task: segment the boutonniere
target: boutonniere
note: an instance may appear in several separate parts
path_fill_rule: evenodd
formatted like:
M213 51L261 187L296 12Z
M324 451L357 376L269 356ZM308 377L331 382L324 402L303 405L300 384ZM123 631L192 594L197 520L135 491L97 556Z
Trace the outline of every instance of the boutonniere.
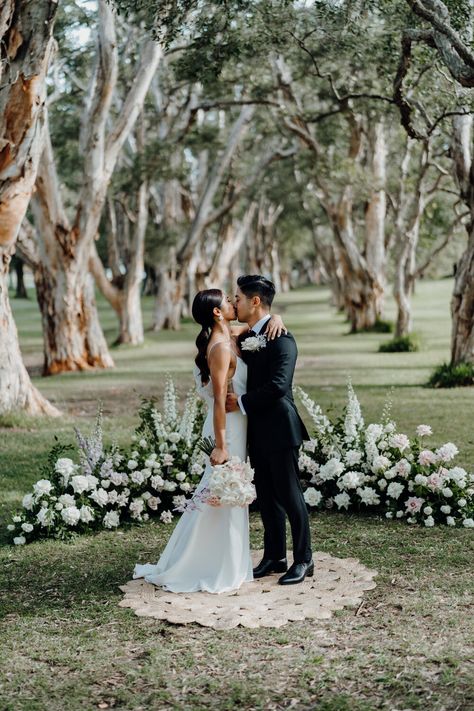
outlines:
M244 351L254 352L266 347L267 343L266 337L263 335L256 335L258 336L249 337L244 340L241 345L241 349Z

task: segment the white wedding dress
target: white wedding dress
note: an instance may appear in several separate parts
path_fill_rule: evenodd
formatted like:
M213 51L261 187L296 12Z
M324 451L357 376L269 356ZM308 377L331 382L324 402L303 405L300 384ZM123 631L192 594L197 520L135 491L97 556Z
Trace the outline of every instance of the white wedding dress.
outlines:
M185 592L206 591L212 593L221 593L239 588L242 583L253 580L252 563L250 555L248 507L214 507L198 502L198 509L186 510L181 516L157 564L136 565L133 576L162 587L171 592ZM246 460L247 419L239 410L226 415L226 441L229 454ZM194 374L197 390L208 406L208 411L203 427L202 437L214 437L213 420L213 398L212 383L202 385L198 370L195 366ZM247 367L241 358L236 357L236 370L232 379L233 391L238 395L246 393ZM204 488L212 468L207 458L206 467L196 492Z

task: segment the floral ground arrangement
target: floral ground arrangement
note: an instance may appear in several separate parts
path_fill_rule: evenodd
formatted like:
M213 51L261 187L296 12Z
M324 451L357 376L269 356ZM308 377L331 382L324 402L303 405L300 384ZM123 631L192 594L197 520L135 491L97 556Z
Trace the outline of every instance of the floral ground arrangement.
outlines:
M311 508L323 507L341 510L364 510L384 513L386 518L406 519L409 524L422 524L427 527L442 524L474 528L474 474L453 463L459 452L456 445L450 441L434 449L425 444L433 434L430 425L420 424L416 429L416 436L412 437L398 431L396 423L390 418L390 402L385 406L381 423L365 425L359 401L350 383L344 417L332 422L326 417L319 406L299 387L297 392L312 421L314 432L313 438L303 444L299 462L305 481L305 500Z
M168 524L183 509L196 487L204 470L205 456L199 445L202 429L203 413L196 392L189 393L181 411L178 405L174 381L168 377L161 413L155 400L144 400L139 413L139 423L126 450L104 446L100 412L93 435L86 437L76 430L77 446L55 444L40 478L23 498L22 509L8 526L14 544L19 545L44 537L64 538L104 528L113 529L125 524L144 522L154 515ZM439 524L474 528L474 475L453 463L459 449L450 441L433 450L424 443L432 434L430 425L420 425L412 439L397 430L396 424L390 418L390 408L386 406L380 424L365 424L355 392L349 383L347 404L343 417L332 423L304 391L298 388L297 392L313 423L313 438L302 446L300 461L306 502L310 508L334 508L338 510L367 510L389 518L405 518L409 524L419 523L429 527Z

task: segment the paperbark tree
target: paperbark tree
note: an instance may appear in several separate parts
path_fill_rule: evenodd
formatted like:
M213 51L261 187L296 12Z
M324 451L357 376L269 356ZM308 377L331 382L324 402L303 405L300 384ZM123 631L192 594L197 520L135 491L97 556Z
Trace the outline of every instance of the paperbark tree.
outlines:
M99 0L96 61L81 125L81 149L84 156L82 185L78 197L73 220L69 220L63 206L51 142L47 137L37 181L37 190L33 204L41 257L36 274L37 293L43 320L45 351L44 374L87 369L93 367L107 368L113 364L99 321L89 267L92 247L96 237L108 187L120 152L139 115L153 76L162 56L162 47L151 40L146 42L128 94L114 123L108 131L109 115L117 83L118 65L114 17L111 9L105 0Z
M8 274L9 264L34 185L42 146L43 126L43 113L46 95L45 79L53 47L52 33L58 5L54 0L36 0L32 1L6 0L0 10L0 414L19 409L31 414L60 415L59 411L48 402L32 384L22 360L17 333L8 297Z

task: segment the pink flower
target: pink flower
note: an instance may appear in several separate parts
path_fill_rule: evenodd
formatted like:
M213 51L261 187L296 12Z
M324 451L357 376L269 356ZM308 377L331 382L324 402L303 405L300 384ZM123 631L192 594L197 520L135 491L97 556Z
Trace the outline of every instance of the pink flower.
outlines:
M420 465L425 466L435 463L437 459L435 453L430 450L422 450L419 454L418 460Z
M424 503L424 499L420 497L409 497L405 504L407 511L408 512L413 514L419 512L423 503Z
M428 477L426 482L426 486L433 490L439 489L442 487L443 483L443 478L444 477L440 476L439 472L435 472L437 473L433 473L429 476Z

